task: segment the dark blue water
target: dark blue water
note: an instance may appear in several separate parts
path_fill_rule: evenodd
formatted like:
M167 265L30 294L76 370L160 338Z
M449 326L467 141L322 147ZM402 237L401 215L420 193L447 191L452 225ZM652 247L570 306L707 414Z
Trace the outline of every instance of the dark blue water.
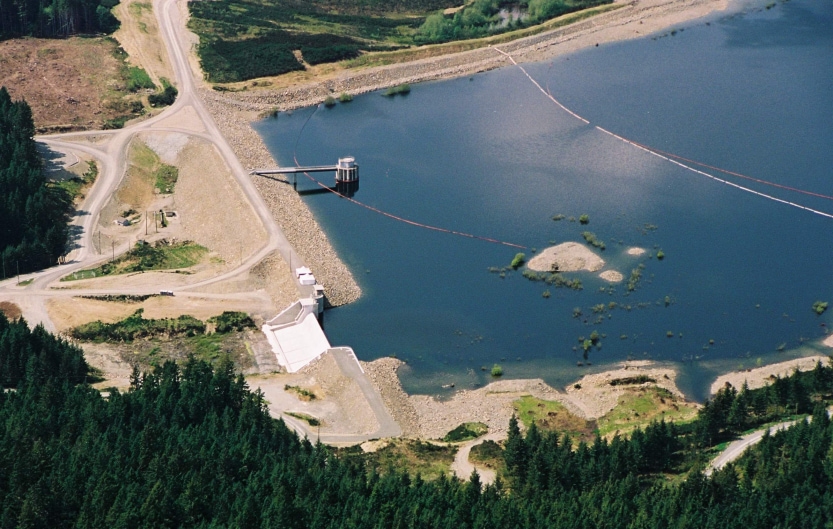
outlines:
M405 97L386 98L371 93L330 109L305 109L254 125L281 164L293 164L293 151L301 164L326 164L347 153L356 156L362 171L357 200L419 222L506 241L537 249L567 241L580 241L585 228L607 243L601 257L627 277L636 266L645 265L637 290L628 292L624 282L613 287L590 272L567 274L582 281L583 290L558 289L508 271L504 279L486 269L507 266L516 252L514 248L423 229L396 222L331 195L308 196L308 203L365 291L360 302L326 312L325 329L332 343L351 345L362 360L394 355L407 361L402 380L409 391L435 393L447 382L462 388L487 382L485 367L500 363L508 377L541 377L558 386L625 358L651 359L680 366L684 392L701 399L716 372L782 360L816 347L833 318L811 312L814 300L833 300L833 220L725 186L664 161L598 131L595 124L639 143L760 179L833 196L833 2L793 0L768 9L752 5L637 41L601 47L525 68L560 101L592 123L586 126L553 104L518 69L511 67L458 80L419 84ZM833 212L832 201L733 178L740 185L826 212ZM595 330L602 335L601 346L589 351L587 367L578 340ZM648 249L640 259L624 253L632 245ZM586 213L591 218L588 227L568 219ZM597 315L591 307L614 302L617 306ZM660 248L666 257L661 261L652 256ZM550 219L555 213L569 217L557 222Z

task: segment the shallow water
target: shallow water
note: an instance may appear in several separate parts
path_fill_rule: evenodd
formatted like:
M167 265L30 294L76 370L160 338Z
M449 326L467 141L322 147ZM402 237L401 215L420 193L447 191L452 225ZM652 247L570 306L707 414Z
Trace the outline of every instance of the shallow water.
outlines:
M681 367L681 386L691 397L703 399L715 372L785 359L822 337L833 320L810 311L814 300L833 300L831 227L833 220L712 181L598 131L596 125L653 148L785 186L833 196L833 3L793 0L768 9L751 5L734 14L713 16L646 39L601 47L524 68L562 103L591 122L587 126L553 104L517 68L509 67L468 78L415 85L408 96L365 95L330 109L305 109L254 124L280 163L327 164L346 154L355 155L362 171L358 201L420 223L488 237L536 249L581 237L589 229L607 244L601 257L627 277L641 263L645 271L634 293L621 283L612 289L594 274L572 273L583 281L583 291L553 288L508 271L504 279L486 269L509 265L516 248L416 227L380 215L329 194L305 198L365 292L360 302L326 312L325 329L332 344L350 345L365 361L393 354L409 362L402 379L408 392L441 393L440 385L455 382L458 388L487 383L489 367L498 362L508 377L541 377L555 385L564 385L587 372L627 358L649 358ZM773 196L833 214L832 200L772 187L706 169L709 173ZM595 330L602 334L601 346L588 353L592 368L576 366L583 359L578 340ZM556 214L577 217L587 213L591 223L550 220ZM642 259L625 254L630 245L650 250ZM614 302L617 307L596 315L591 307ZM666 256L662 262L651 256L660 248Z

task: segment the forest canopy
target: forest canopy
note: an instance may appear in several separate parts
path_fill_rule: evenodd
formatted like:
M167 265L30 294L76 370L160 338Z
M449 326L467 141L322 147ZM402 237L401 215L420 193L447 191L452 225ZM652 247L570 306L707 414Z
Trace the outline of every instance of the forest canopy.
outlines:
M119 23L110 10L118 4L119 0L43 0L38 2L15 0L0 0L0 40L18 37L29 36L43 38L65 38L71 35L97 33L110 33L118 29Z
M63 190L48 184L42 170L42 161L37 151L34 139L34 126L31 109L25 101L12 101L5 87L0 87L0 256L2 262L4 278L18 272L22 273L44 268L55 264L60 256L64 254L69 234L68 223L71 200Z
M301 440L279 420L271 419L262 393L251 391L229 361L213 365L191 359L182 365L167 363L150 373L133 372L127 392L110 389L107 396L30 359L15 392L0 390L0 529L23 527L171 527L392 528L582 528L641 529L665 527L708 529L740 526L746 529L785 527L820 529L833 525L833 428L822 405L817 405L812 422L801 421L790 430L766 437L736 464L705 477L697 464L700 441L709 435L727 435L732 426L728 422L689 426L685 431L660 421L625 438L576 444L557 432L541 432L533 426L523 435L513 419L503 451L507 479L484 487L475 472L468 482L442 476L432 482L394 469L379 472L361 460L325 446ZM814 372L791 376L775 390L725 391L711 409L734 408L737 415L766 413L755 408L802 407L833 390L833 369L819 365ZM0 331L0 343L19 348L23 357L36 355L47 334L41 330L26 334L19 330L9 339ZM695 467L678 475L680 463L694 457Z

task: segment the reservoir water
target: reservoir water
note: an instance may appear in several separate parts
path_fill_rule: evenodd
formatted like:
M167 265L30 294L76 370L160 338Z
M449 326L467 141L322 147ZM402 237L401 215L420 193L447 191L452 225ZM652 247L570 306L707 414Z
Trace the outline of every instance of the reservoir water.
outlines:
M757 192L833 214L833 58L833 3L827 0L792 0L771 5L753 3L635 41L601 46L543 63L523 65L532 77L564 105L591 122L586 125L555 105L515 66L460 79L414 85L407 96L383 97L381 92L358 96L351 103L293 111L254 124L281 165L331 164L338 156L354 155L361 167L361 187L354 199L403 218L525 246L526 250L402 224L328 193L304 198L364 290L361 301L325 312L325 330L332 344L351 346L363 361L394 354L408 363L400 372L406 391L441 395L444 383L464 388L488 383L491 366L499 363L508 378L539 377L559 387L586 373L629 358L672 363L681 370L680 386L690 397L703 399L715 373L782 360L817 348L833 322L832 310L818 317L811 308L815 300L833 301L833 219L732 187L664 160L597 130L596 125L642 145L782 186L778 187L700 166L696 168ZM518 250L532 258L534 250L567 241L580 241L588 229L607 246L599 254L626 278L615 286L588 272L564 274L583 283L580 291L527 280L517 270L490 274L489 267L506 267ZM585 360L579 339L595 331L601 338ZM642 271L635 290L629 292L626 283L634 268ZM635 246L648 250L641 258L628 255L625 250ZM574 220L584 213L590 217L586 227Z

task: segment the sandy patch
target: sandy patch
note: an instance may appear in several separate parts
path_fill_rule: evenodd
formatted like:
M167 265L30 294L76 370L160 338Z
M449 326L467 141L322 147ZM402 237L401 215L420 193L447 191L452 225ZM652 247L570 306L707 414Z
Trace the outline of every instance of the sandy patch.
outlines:
M833 334L831 334L831 335L824 339L822 343L824 345L828 347L833 347Z
M537 271L549 271L569 272L583 270L592 272L600 270L606 262L584 245L574 242L567 242L543 250L529 261L528 268Z
M609 282L614 283L621 282L624 278L623 274L615 270L608 270L599 274L599 277Z
M158 30L157 20L150 0L126 0L121 2L113 9L114 13L121 22L120 28L112 35L129 55L131 64L137 65L144 68L157 86L161 87L161 77L174 81L174 77L169 63L168 54Z
M141 303L123 303L76 297L55 297L46 302L48 312L57 330L61 332L85 323L100 320L106 323L112 323L122 320L140 308L144 309L143 317L147 319L175 318L185 313L204 321L225 311L236 311L261 315L274 313L274 307L264 292L254 292L246 296L212 297L198 297L194 295L154 296Z
M176 164L179 154L189 141L189 137L185 134L181 133L155 133L142 136L142 138L145 144L158 155L161 161L167 164Z
M173 201L182 224L182 237L196 242L215 252L231 267L236 267L247 257L261 248L266 242L266 232L233 176L216 149L204 141L195 139L190 141L182 150L179 157L179 177L173 195Z
M189 105L182 108L175 113L170 115L157 122L156 126L160 128L171 128L186 129L196 131L204 132L205 128L201 119L192 106ZM252 117L252 121L257 118Z
M710 393L714 394L727 383L739 390L745 381L750 389L760 388L770 383L772 377L786 377L792 374L795 370L806 371L814 369L818 361L825 365L829 364L831 358L820 355L816 355L787 361L744 371L727 373L718 377L710 387Z
M646 253L646 251L644 248L636 247L631 247L625 252L629 255L632 256L640 256Z
M258 389L262 390L268 403L269 410L273 417L278 417L287 412L305 413L321 420L320 434L370 434L378 429L378 424L370 407L356 382L344 376L332 356L326 354L298 373L248 377L247 382L252 390ZM317 398L306 401L299 398L297 393L285 389L286 385L297 386L314 392Z

